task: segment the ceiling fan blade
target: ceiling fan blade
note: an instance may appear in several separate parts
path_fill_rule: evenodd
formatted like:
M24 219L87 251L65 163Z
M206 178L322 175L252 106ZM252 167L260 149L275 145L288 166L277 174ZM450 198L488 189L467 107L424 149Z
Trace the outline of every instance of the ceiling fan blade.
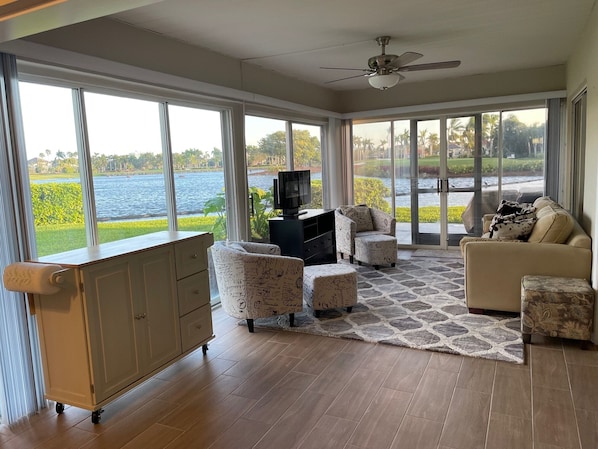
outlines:
M369 69L352 68L338 67L320 67L320 69L340 70L350 70L357 71L370 72L373 70Z
M424 56L420 53L412 52L406 52L402 54L388 65L397 68L399 68L406 65L411 63L420 58Z
M356 78L361 77L368 76L368 74L359 74L361 75L356 75L342 78L324 82L324 84L328 84L333 83L340 81Z
M452 61L447 61L431 63L406 66L399 67L398 70L402 72L407 71L418 71L425 70L440 69L453 68L458 67L462 62L458 60L454 60Z

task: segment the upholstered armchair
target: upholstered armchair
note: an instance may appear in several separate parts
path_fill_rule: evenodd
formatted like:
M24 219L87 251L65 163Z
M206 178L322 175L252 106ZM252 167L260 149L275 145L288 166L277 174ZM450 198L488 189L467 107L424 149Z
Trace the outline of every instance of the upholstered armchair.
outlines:
M355 238L376 235L386 235L395 237L396 229L396 219L389 214L381 210L363 205L357 205L355 206L341 206L335 210L335 224L336 246L337 250L343 259L345 254L349 256L350 263L354 263L354 258L356 251Z
M290 316L290 326L294 326L294 313L302 311L303 305L303 275L304 263L302 259L280 255L280 249L277 245L261 243L239 242L217 242L211 249L222 307L227 314L235 318L246 319L249 331L254 332L254 319L286 314Z

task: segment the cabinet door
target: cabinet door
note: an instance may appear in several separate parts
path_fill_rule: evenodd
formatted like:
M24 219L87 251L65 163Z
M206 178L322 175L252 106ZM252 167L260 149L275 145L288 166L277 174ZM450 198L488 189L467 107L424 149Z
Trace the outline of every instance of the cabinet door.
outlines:
M115 259L88 266L83 269L83 274L88 322L92 370L95 390L96 402L101 402L139 378L143 374L139 361L135 315L135 303L132 282L133 267L128 256Z
M139 325L140 336L139 341L143 348L141 353L143 358L144 374L148 373L161 366L182 353L181 346L178 306L175 272L174 255L172 246L139 253L137 257L138 277L135 282L136 290L139 296L135 311L135 320Z

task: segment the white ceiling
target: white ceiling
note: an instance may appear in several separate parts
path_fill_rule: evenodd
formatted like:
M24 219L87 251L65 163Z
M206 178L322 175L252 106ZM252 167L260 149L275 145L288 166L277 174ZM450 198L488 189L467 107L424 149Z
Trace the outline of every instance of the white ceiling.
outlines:
M457 59L463 61L459 68L405 73L405 83L501 71L543 67L565 63L597 0L302 0L165 0L116 14L108 17L166 36L195 45L305 81L337 90L363 89L369 86L363 77L329 84L325 82L360 73L340 70L322 70L322 66L366 68L368 58L381 52L374 38L381 35L392 36L386 53L400 54L408 50L424 54L415 64Z

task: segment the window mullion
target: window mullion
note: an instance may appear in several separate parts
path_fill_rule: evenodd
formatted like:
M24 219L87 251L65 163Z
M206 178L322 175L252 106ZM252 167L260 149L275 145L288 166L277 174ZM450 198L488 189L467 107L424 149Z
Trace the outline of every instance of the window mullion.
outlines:
M89 139L85 109L84 94L83 89L79 88L72 89L73 106L73 110L75 121L75 125L81 182L85 226L87 246L93 246L99 243L97 220L93 182L93 177L91 161L91 154L89 148Z

